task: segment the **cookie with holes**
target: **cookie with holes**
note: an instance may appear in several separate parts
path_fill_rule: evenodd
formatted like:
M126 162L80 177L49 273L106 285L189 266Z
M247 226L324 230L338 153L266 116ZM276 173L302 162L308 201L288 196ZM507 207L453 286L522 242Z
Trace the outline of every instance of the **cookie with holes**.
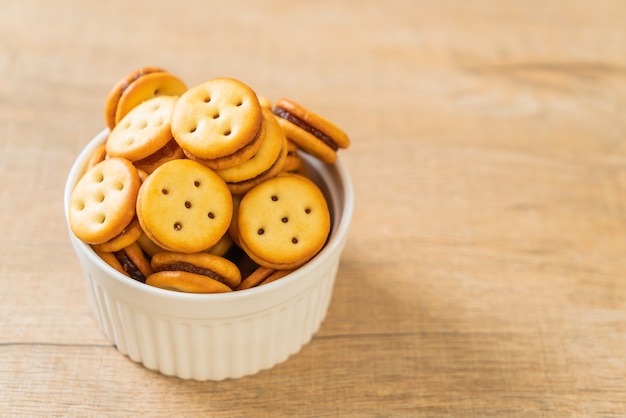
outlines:
M270 178L275 176L282 170L287 153L287 141L282 130L275 117L270 110L264 108L262 112L264 117L265 133L262 144L253 157L236 166L216 171L225 181L233 194L243 194L256 185Z
M237 217L240 246L253 261L262 266L278 270L294 269L304 264L322 249L330 232L331 219L327 203L323 194L315 183L301 175L288 173L281 174L257 185L245 194L240 202Z
M171 252L161 252L154 255L151 261L151 265L155 273L148 278L146 283L154 286L186 292L199 293L215 293L232 291L241 281L241 274L239 268L232 262L224 257L207 253L200 253L186 254Z
M282 98L276 101L273 111L284 130L287 138L297 144L300 148L323 161L327 163L334 163L337 157L336 152L340 149L349 147L350 140L346 133L330 121L316 113L293 101L285 98Z
M104 111L106 124L111 129L131 110L142 102L157 96L164 95L179 96L187 90L187 86L182 80L163 69L158 67L145 66L132 71L115 84L107 96Z
M98 163L84 173L77 183L71 194L68 215L69 225L76 237L90 244L102 244L114 238L123 232L135 216L135 207L137 195L141 182L136 169L129 160L113 156Z
M212 170L197 162L187 159L178 159L164 163L149 175L139 189L136 206L138 219L146 235L158 246L170 251L189 253L203 251L218 243L229 227L232 215L232 196L224 180Z
M190 159L197 159L214 169L221 169L233 166L248 159L257 152L261 145L263 118L259 101L255 93L249 86L235 79L225 78L215 78L191 88L181 95L172 117L172 135Z
M149 158L170 143L172 137L170 125L172 113L178 98L174 96L159 96L143 102L126 115L112 130L106 142L106 152L109 157L122 157L134 162Z

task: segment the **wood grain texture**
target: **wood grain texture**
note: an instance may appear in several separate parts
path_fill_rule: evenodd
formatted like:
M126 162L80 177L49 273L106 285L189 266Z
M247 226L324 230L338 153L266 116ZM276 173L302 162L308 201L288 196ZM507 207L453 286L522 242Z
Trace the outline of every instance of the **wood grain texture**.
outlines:
M624 416L626 409L626 6L622 0L440 1L419 0L294 2L285 0L232 2L143 0L98 2L7 0L0 2L0 372L0 415L19 416L447 416L451 417ZM254 376L220 382L196 382L164 377L130 361L107 343L89 310L80 268L68 241L62 206L63 185L71 163L85 143L104 126L103 105L109 88L128 71L147 64L165 67L192 85L220 75L240 78L268 98L291 97L330 118L349 133L353 144L341 154L353 177L357 206L327 318L311 342L284 363Z

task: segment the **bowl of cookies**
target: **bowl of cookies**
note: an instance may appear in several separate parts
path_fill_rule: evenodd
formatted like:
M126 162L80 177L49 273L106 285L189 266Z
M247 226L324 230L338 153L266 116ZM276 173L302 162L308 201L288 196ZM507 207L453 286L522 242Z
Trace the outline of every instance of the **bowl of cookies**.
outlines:
M285 361L308 343L320 328L329 307L354 208L354 194L349 173L337 152L349 146L348 135L327 119L290 99L267 100L238 79L214 78L190 88L175 75L156 67L144 67L130 73L113 86L103 106L106 127L87 142L68 173L64 194L65 216L71 243L82 268L88 298L96 322L110 343L128 358L165 375L198 380L220 380L251 375Z

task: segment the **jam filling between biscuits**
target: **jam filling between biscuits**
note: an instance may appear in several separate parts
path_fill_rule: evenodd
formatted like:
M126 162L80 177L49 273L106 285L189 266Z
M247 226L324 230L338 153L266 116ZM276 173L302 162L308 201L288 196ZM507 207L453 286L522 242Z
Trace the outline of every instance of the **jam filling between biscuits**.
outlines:
M145 275L141 271L128 255L125 250L121 250L113 253L116 258L120 263L125 271L129 274L131 278L140 282L145 283L146 279Z
M221 276L212 270L194 265L194 264L183 262L176 262L171 264L166 264L160 267L159 267L158 271L181 271L207 276L222 283L226 280Z
M275 107L273 111L274 114L292 123L302 129L311 134L320 140L326 145L335 151L339 148L336 142L330 137L323 132L310 125L301 119L295 116L286 110L279 107Z

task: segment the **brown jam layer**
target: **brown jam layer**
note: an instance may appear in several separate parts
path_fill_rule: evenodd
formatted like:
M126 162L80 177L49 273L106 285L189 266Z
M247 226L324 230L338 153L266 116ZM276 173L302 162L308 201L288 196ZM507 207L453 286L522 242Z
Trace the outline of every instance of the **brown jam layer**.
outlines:
M224 283L224 278L219 275L210 269L199 267L190 263L182 262L175 262L177 263L168 264L164 265L159 268L159 271L182 271L206 276L218 281Z
M311 134L320 140L326 145L335 151L337 151L339 147L331 138L323 132L313 127L284 109L279 107L275 107L273 111L274 114L292 123L302 129Z
M145 283L146 279L144 275L126 253L124 249L113 253L116 258L120 263L125 271L129 274L131 278L140 282Z

